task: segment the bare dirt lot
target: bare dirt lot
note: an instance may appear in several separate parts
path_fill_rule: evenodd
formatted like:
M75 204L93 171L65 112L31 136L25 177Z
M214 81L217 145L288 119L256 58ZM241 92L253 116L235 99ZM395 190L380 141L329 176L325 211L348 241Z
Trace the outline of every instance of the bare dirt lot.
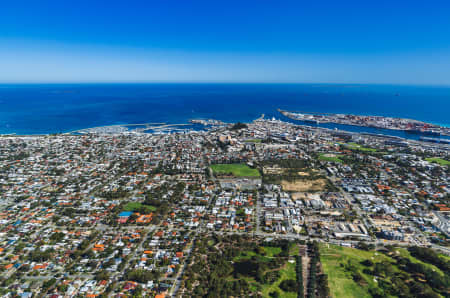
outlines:
M307 172L303 172L302 171L298 172L298 175L301 176L309 176L311 175Z
M265 174L274 175L278 175L283 173L284 171L285 170L281 168L276 166L272 166L274 167L264 167L263 169L263 173Z
M284 192L285 191L304 192L308 192L323 191L325 188L326 184L326 180L324 179L318 179L316 180L305 180L287 181L283 180L281 184Z

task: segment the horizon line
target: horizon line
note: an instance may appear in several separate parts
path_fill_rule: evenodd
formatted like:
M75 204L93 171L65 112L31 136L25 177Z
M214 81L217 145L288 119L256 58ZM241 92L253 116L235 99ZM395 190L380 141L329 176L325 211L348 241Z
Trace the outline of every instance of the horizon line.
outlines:
M252 82L228 81L89 81L68 81L64 82L62 81L22 82L16 81L18 82L0 82L0 85L97 85L95 84L110 85L120 84L124 85L129 84L129 85L174 84L189 84L196 85L205 84L235 85L233 84L246 85L316 85L352 85L365 86L369 85L374 86L409 86L432 87L443 87L450 88L450 84L433 84L411 83L373 83L351 82L272 82L256 81Z

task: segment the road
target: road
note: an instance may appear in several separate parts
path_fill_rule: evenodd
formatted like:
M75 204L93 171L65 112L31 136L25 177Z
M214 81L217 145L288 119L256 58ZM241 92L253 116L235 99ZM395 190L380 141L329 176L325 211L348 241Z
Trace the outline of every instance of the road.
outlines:
M447 219L438 212L436 211L433 212L439 220L440 224L438 226L441 231L442 232L448 237L450 237L449 231L450 227Z
M256 228L255 232L257 233L260 232L260 223L262 218L261 213L261 201L260 203L261 198L258 191L256 198Z
M136 255L138 252L142 252L142 247L146 239L148 234L156 229L156 226L149 226L147 231L146 229L144 233L143 234L141 240L139 244L128 259L123 268L120 272L118 271L113 274L110 279L113 280L118 280L119 277L125 275L122 273L125 273L129 266L131 261L135 259ZM143 229L143 226L139 228Z
M190 258L190 257L195 245L195 242L197 235L193 238L191 247L187 250L187 253L185 257L185 262L184 262L182 267L179 271L175 279L175 284L171 289L172 294L168 294L172 297L175 297L179 290L181 285L183 275L184 275L186 267L188 266L187 262Z

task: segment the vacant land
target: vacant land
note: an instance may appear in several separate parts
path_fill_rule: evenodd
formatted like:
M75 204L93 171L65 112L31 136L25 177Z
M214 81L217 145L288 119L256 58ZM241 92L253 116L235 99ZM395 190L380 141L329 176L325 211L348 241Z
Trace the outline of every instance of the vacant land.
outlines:
M297 201L295 200L299 200L306 199L307 198L307 194L303 192L295 192L291 193L292 200Z
M308 161L299 159L294 160L290 159L282 159L280 160L274 160L264 161L262 166L263 182L267 184L281 184L284 191L295 192L307 192L330 191L334 191L336 190L332 183L323 175L318 170L311 168Z
M263 167L262 172L263 170L264 175L280 175L284 173L285 171L286 170L282 168L275 165L275 166L268 167L270 166Z
M218 164L214 165L211 165L211 169L212 169L214 174L217 175L232 175L238 177L259 177L260 175L259 171L257 169L253 169L244 164Z
M311 175L307 172L300 171L299 173L298 171L298 175L300 176L307 177Z
M325 154L320 154L319 156L319 160L333 162L337 162L341 163L343 162L339 157L339 155L327 153Z
M441 165L450 165L450 161L449 161L436 157L432 158L426 158L426 161L431 162L437 163Z
M321 178L320 179L312 180L301 180L289 181L283 180L281 184L283 189L283 191L304 192L310 192L323 191L327 185L327 181L325 179Z

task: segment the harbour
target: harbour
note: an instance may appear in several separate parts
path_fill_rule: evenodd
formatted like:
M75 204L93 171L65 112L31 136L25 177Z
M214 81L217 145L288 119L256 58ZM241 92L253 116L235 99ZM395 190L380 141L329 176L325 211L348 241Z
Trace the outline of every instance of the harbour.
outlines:
M347 114L319 113L303 112L294 112L277 109L277 111L287 118L294 120L317 125L323 124L340 125L344 125L348 127L360 127L385 131L399 131L403 133L406 138L420 139L423 136L433 136L445 139L450 138L450 128L411 119L387 117L381 116L371 116Z

